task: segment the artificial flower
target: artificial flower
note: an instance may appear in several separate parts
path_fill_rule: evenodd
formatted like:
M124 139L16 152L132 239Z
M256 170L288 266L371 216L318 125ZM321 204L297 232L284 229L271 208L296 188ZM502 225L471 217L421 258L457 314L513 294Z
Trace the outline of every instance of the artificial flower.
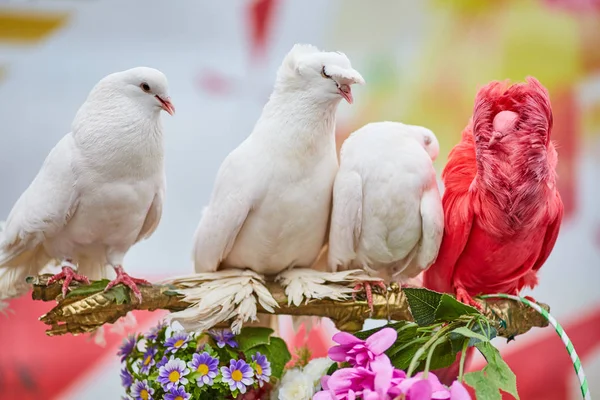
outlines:
M169 392L165 393L164 400L186 400L190 399L191 395L185 391L185 387L182 386L178 387L172 387Z
M136 400L153 400L152 396L155 392L153 388L152 389L146 380L140 381L136 380L131 389L131 396Z
M208 352L205 352L201 354L194 353L192 361L187 364L190 369L198 374L196 378L197 384L201 387L205 385L213 386L213 379L218 375L218 367L219 359L211 357Z
M121 345L117 354L119 356L121 356L121 362L124 362L127 357L131 354L136 345L137 339L135 335L131 334L131 335L124 339L122 345Z
M154 358L157 353L158 353L158 349L153 346L149 346L151 347L148 347L142 358L140 366L140 373L143 374L149 374L151 367L156 364Z
M184 377L189 374L190 370L186 366L185 362L180 359L171 357L167 363L159 369L159 375L157 380L162 386L164 390L169 390L173 387L177 387L180 383L184 385L188 383L188 379Z
M262 387L265 382L269 382L271 374L271 370L270 363L267 359L265 355L262 355L259 351L254 355L252 355L252 359L256 364L255 371L255 375L260 387Z
M253 376L254 374L252 368L243 360L235 360L231 359L229 367L225 366L221 367L221 371L223 378L223 382L229 384L231 392L238 389L242 394L246 392L246 386L252 385L254 383Z
M128 372L127 368L123 368L120 373L121 381L123 387L127 390L129 389L133 382L133 377L129 371Z
M368 368L371 362L385 354L383 353L397 340L397 332L391 328L385 328L373 334L365 340L360 339L346 332L340 332L333 336L333 340L340 345L331 347L328 352L329 357L333 360L339 362L348 362L353 367L359 367Z
M234 340L235 336L230 330L224 329L219 330L213 329L208 331L209 335L215 340L218 347L222 348L227 345L233 348L237 348L238 346L237 342Z
M172 337L171 337L165 341L165 346L168 352L176 353L180 349L186 349L191 338L187 333L182 331L183 332L178 332L174 333Z
M281 400L305 400L313 398L315 384L313 379L302 371L296 368L287 371L284 375L276 391L271 398Z

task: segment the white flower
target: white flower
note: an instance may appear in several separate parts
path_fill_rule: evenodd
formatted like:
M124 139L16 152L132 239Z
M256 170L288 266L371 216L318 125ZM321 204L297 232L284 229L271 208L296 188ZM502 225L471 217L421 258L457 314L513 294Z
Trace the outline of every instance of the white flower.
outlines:
M313 381L315 385L319 385L321 378L325 375L327 371L333 363L333 361L327 357L317 358L312 360L304 367L303 372Z
M284 374L278 389L275 394L277 400L311 400L315 392L314 387L314 382L311 377L310 377L298 369L291 369Z

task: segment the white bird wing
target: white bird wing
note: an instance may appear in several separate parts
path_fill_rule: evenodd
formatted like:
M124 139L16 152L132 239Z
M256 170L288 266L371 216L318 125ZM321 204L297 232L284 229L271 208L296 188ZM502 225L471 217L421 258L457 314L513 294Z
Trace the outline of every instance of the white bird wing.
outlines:
M328 267L330 271L336 272L340 266L345 267L354 259L356 255L355 251L358 244L361 233L362 225L362 207L363 203L362 182L361 176L356 171L350 171L340 170L337 175L334 183L332 212L329 241Z
M217 272L220 263L228 256L243 225L252 207L256 194L257 187L255 179L247 179L247 168L251 168L246 157L235 157L242 154L237 153L237 148L224 161L219 170L209 205L204 211L194 236L194 246L193 253L196 272Z
M45 256L39 259L35 256L45 238L53 236L64 227L76 211L78 203L78 195L75 187L76 181L76 176L72 167L74 143L71 134L67 134L49 153L36 177L15 204L7 220L0 245L0 268L0 286L0 295L8 293L15 289L15 285L22 284L21 277L36 272L29 269L42 268L48 260Z
M444 229L444 215L443 208L438 188L436 183L435 173L429 186L423 193L421 198L420 211L422 222L422 234L418 250L416 256L410 264L402 273L403 278L411 278L416 276L431 265L436 260L442 240Z
M148 211L144 222L137 238L136 243L142 240L150 237L156 230L160 222L162 214L165 194L165 178L164 173L162 179L151 205Z

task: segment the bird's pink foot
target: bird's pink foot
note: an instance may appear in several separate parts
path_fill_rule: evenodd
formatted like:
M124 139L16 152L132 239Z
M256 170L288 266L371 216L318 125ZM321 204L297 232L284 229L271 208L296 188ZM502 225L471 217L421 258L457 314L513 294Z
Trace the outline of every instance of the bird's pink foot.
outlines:
M63 279L62 290L63 297L66 297L67 293L69 289L69 286L72 281L76 281L81 282L86 284L90 284L89 279L85 276L76 273L71 266L67 265L62 265L62 272L58 273L51 277L48 281L48 285L49 285Z
M140 303L142 300L142 296L137 284L144 285L152 285L149 281L142 279L134 278L129 275L125 272L121 266L116 266L118 267L114 267L117 277L108 284L104 290L105 292L113 287L118 284L122 284L126 286L131 289L135 296Z
M461 302L468 305L473 307L480 311L484 311L483 310L482 306L471 297L465 289L461 288L456 288L456 299Z
M364 281L356 284L354 288L354 292L352 295L353 299L356 300L356 293L364 289L366 295L367 303L372 314L373 311L373 299L372 292L373 286L381 289L384 293L387 292L387 288L385 284L381 281Z

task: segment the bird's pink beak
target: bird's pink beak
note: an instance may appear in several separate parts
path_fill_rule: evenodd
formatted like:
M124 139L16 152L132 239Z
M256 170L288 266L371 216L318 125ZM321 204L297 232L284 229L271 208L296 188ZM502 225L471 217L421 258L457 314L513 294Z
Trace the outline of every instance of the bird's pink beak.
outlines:
M354 103L353 102L353 98L351 88L351 86L347 84L340 84L338 88L338 93L350 104Z
M163 111L164 110L171 115L174 115L175 111L175 109L172 103L171 102L169 97L164 98L164 99L157 95L155 97L158 99L162 106Z

